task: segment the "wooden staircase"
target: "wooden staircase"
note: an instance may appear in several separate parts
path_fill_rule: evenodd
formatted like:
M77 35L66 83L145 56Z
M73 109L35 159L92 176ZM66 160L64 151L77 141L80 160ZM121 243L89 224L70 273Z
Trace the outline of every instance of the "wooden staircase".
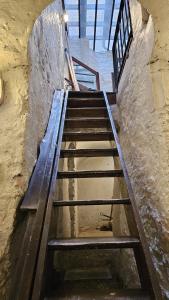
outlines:
M140 219L136 206L134 197L120 146L117 132L114 121L112 117L111 107L105 93L101 92L68 92L65 97L60 91L60 95L55 96L56 103L54 104L48 127L46 140L48 146L41 146L41 154L48 153L48 158L44 161L44 155L40 156L41 162L36 167L30 183L30 187L26 196L20 208L20 212L27 214L27 225L23 241L21 258L18 265L17 273L20 278L20 283L14 283L18 288L12 300L66 299L139 299L157 299L153 293L158 293L154 284L155 278L152 269L150 256L146 242ZM54 252L60 250L65 251L74 250L79 251L85 249L89 250L114 249L133 249L133 251L139 275L141 288L136 290L122 290L114 291L108 295L93 295L86 297L79 295L61 297L56 294L49 293L50 288L50 281L52 281ZM51 218L53 209L69 206L106 205L123 205L128 209L130 208L130 219L132 217L132 223L127 214L130 236L111 237L73 238L55 239L51 238L50 232ZM124 178L128 191L128 197L120 199L71 200L57 200L55 196L56 194L56 180L75 178L101 178L104 177L117 177ZM111 170L59 171L58 168L60 159L71 157L119 157L121 164L121 169ZM110 141L114 140L116 147L112 148L86 149L62 149L62 141ZM54 134L51 129L55 117L60 110L60 118L59 125L55 125ZM59 97L64 99L62 104L59 109L58 102ZM38 176L42 176L43 182L38 182ZM134 231L131 227L131 223L134 224Z

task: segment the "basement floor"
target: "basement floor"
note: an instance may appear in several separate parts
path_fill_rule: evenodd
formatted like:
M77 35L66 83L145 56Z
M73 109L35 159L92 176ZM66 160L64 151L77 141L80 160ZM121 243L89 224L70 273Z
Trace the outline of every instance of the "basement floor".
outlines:
M83 280L85 281L78 282L80 281L66 282L62 285L58 286L58 290L52 293L54 294L44 300L110 300L114 299L119 300L125 300L129 299L134 300L134 299L141 300L146 300L151 299L147 296L146 292L135 290L131 290L121 291L113 288L112 285L112 280L92 280L88 281Z
M122 290L121 284L117 276L113 277L109 267L94 267L89 268L88 267L84 268L75 268L67 270L64 275L62 281L57 282L53 288L53 292L44 300L108 300L115 299L119 300L128 299L146 300L150 299L145 292L138 290L140 289L134 290Z

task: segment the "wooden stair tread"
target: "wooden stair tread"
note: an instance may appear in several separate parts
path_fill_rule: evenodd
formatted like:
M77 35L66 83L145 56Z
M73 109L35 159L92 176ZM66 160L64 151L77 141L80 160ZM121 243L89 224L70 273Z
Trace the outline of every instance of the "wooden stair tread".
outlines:
M99 99L101 98L96 99L90 98L92 99L69 99L68 102L68 108L72 108L85 107L103 107L105 106L105 102L104 99Z
M65 129L69 129L82 128L105 128L109 127L110 129L110 123L108 118L69 118L65 120Z
M69 250L88 249L109 249L113 248L117 249L124 248L134 248L139 246L140 242L138 238L132 237L108 237L104 238L80 238L72 239L58 239L49 241L48 246L50 250Z
M129 198L125 198L123 199L106 199L86 200L55 200L53 203L54 206L75 206L92 205L118 205L122 204L124 205L128 205L130 204L130 200Z
M65 132L64 131L63 137L63 141L101 141L110 140L114 139L113 134L111 131L103 131L95 132L91 131L92 132L75 131L67 132L69 131Z
M81 98L79 99L84 98L94 98L92 97L97 98L103 98L103 92L96 92L98 91L90 92L91 91L87 92L89 91L84 92L78 91L80 92L74 91L70 91L69 94L69 99L76 97Z
M93 120L97 121L101 121L104 120L105 121L109 121L109 118L105 117L94 117L88 118L84 117L86 118L82 117L78 117L76 118L66 118L65 121L76 121L74 120L79 121L87 121L85 120L90 121L95 121Z
M116 169L118 170L94 170L90 171L86 170L76 171L59 171L58 174L58 179L71 178L92 178L109 177L123 177L123 172L124 171Z
M84 117L100 117L104 116L106 117L108 116L107 109L104 107L85 107L81 108L67 108L67 111L66 116L69 117L79 117L77 116Z
M88 97L70 97L68 100L68 102L74 100L82 101L85 100L90 100L88 101L92 100L99 101L104 101L104 97L90 97L92 98Z
M65 123L65 128L95 128L110 127L110 123L109 119L105 117L87 118L82 118L78 117L80 118L66 118Z
M73 149L61 150L61 154L60 156L61 158L72 157L103 157L108 156L112 157L114 156L118 156L118 153L117 148L104 149L104 148L102 149Z

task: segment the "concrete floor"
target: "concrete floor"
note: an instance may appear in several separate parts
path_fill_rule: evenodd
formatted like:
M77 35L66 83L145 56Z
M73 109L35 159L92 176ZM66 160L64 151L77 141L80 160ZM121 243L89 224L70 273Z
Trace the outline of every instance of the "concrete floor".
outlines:
M111 280L105 280L107 281L101 280L91 280L89 281L85 281L79 282L79 281L72 283L73 282L68 282L62 286L63 285L58 285L58 290L54 294L49 297L45 298L45 300L114 300L150 300L150 298L147 294L146 292L139 290L123 290L125 291L114 289Z
M88 45L88 40L86 39L79 39L73 38L69 40L70 42L70 47L71 55L78 59L100 73L100 76L101 90L110 91L111 93L112 89L112 83L111 72L113 72L113 66L112 53L111 51L100 53L95 52L90 49Z

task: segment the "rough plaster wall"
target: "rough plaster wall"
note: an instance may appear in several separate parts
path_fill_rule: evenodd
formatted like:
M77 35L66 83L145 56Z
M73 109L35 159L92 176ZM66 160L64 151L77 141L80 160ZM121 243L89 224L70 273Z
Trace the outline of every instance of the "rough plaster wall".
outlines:
M36 154L37 144L39 143L43 136L47 123L52 100L54 90L64 88L65 56L64 52L65 44L65 33L61 18L62 12L62 6L61 1L56 1L48 7L36 21L29 42L29 53L31 61L30 86L29 116L27 122L27 142L26 155L28 164L31 162L31 167ZM32 123L34 124L32 129Z
M4 299L5 295L7 281L9 277L9 258L10 236L13 230L14 220L17 206L25 190L37 156L37 147L46 127L49 114L52 94L54 87L63 87L63 75L61 72L61 65L63 62L63 42L60 34L62 31L60 21L57 16L49 8L44 15L36 23L31 39L31 55L37 55L32 61L34 65L31 69L31 74L30 97L28 100L28 81L29 71L27 53L28 38L34 22L36 18L42 10L51 1L47 0L35 1L37 0L21 1L18 0L14 1L0 1L0 69L1 87L4 86L4 91L0 91L1 98L0 113L1 126L0 131L0 151L1 155L0 160L0 232L0 299ZM54 49L47 49L51 40L56 43ZM56 18L57 25L54 29L54 15ZM60 59L60 66L57 65L56 59ZM59 5L59 1L55 1L56 9ZM44 22L48 26L44 30ZM54 55L54 50L58 53Z
M157 273L159 282L163 293L163 299L169 299L169 285L168 281L169 275L169 206L168 202L169 198L169 101L169 64L168 60L169 54L169 24L168 20L169 16L169 1L155 1L143 0L139 2L142 2L152 15L147 24L142 22L141 7L136 0L131 0L130 3L134 33L134 37L127 62L119 85L118 104L120 114L121 126L120 139L126 161L134 192L138 208L143 224ZM155 32L153 24L154 22L155 28Z

